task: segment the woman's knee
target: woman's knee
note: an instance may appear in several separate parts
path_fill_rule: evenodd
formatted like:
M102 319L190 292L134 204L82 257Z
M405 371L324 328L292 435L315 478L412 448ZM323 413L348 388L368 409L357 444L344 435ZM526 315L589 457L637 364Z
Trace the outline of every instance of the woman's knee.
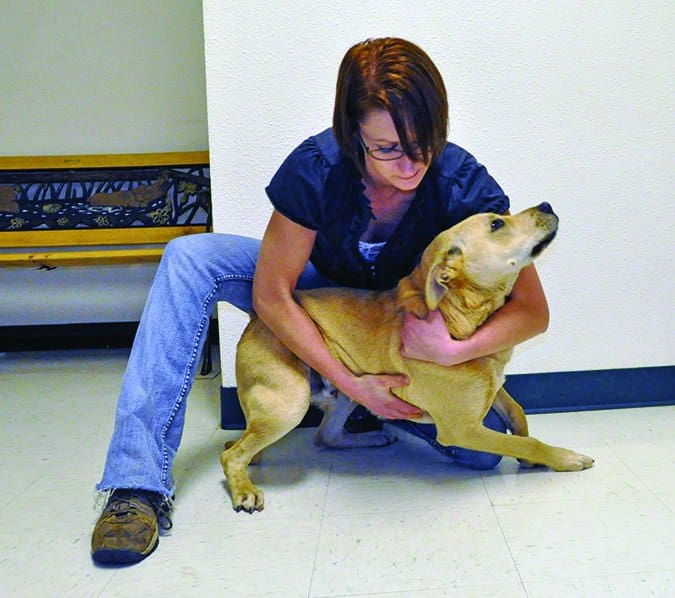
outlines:
M453 457L456 463L465 467L477 470L487 470L492 469L498 465L502 459L501 455L459 448L455 448Z
M163 254L162 260L172 262L191 261L198 261L208 255L204 253L206 249L212 245L213 239L216 233L202 233L182 236L173 239L166 244Z
M195 273L201 271L213 278L252 278L254 271L260 244L260 240L235 235L216 233L203 233L179 237L172 240L167 244L162 258L162 262L179 268L188 267Z
M503 433L507 433L507 427L504 421L494 408L490 408L488 412L483 420L483 425L488 428L495 431Z

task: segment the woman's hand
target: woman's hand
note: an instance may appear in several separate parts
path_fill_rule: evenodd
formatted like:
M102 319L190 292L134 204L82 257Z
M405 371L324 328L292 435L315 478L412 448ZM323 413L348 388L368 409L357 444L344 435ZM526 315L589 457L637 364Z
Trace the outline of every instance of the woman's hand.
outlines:
M355 401L363 405L373 413L385 419L406 419L420 417L423 413L420 409L398 398L391 392L391 388L408 385L409 381L408 376L397 374L382 374L380 375L366 375L355 377L349 389L345 389L345 394Z
M468 347L466 341L457 341L451 337L440 311L435 310L430 312L426 319L421 320L411 313L406 311L403 327L401 333L401 344L400 353L405 357L426 361L448 366L466 361L465 351Z

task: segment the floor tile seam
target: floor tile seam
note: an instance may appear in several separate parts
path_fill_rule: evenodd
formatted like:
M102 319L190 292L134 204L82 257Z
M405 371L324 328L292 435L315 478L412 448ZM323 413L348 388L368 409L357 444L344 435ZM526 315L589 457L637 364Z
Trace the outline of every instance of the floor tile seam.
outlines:
M616 496L612 497L605 496L576 498L564 498L547 500L527 501L519 501L511 503L493 502L491 505L493 509L509 509L525 507L530 507L536 505L584 505L584 507L597 504L609 507L638 505L645 506L645 496L657 503L661 506L669 510L660 499L651 492L645 492L644 495L638 495L631 497Z
M37 375L43 377L47 374L54 376L62 376L65 378L81 379L84 375L84 371L90 380L94 375L98 378L105 376L112 380L116 380L122 377L124 373L124 368L120 366L119 371L113 371L109 363L101 363L100 366L101 371L92 372L92 364L77 363L78 364L65 368L61 366L40 366L33 369L13 370L9 372L0 372L0 380L4 381L13 378L29 378L34 380ZM94 364L94 368L100 364ZM61 379L57 382L61 383Z
M582 498L564 498L528 500L523 500L519 499L513 502L504 502L491 500L491 506L494 508L508 508L525 506L544 505L569 504L585 504L591 501L601 501L605 503L615 497L601 496L596 497L590 496L586 496ZM636 503L642 503L644 497L626 498L617 497L619 502L623 502L627 504ZM645 494L652 494L646 491Z
M298 526L298 513L276 516L261 515L255 528L251 526L252 533L258 533L269 524L282 524L287 525L291 529ZM228 504L222 503L227 514L218 523L219 526L237 525L238 521L242 520L246 517L255 517L255 514L241 513L235 513L231 507L228 499ZM190 530L199 529L203 529L206 534L215 527L213 521L197 520L199 521L181 522L180 526L178 530L174 530L174 534L179 534L186 524ZM310 516L304 516L303 523L309 525L321 525L320 515ZM250 528L239 527L240 531L246 531ZM230 517L229 510L232 510L232 517Z
M43 481L50 483L50 491L54 488L55 484L68 486L70 487L75 486L79 487L86 486L89 488L94 489L98 477L100 473L100 467L94 463L86 467L91 467L91 471L85 470L74 472L67 475L57 473L52 466L38 475L35 479L30 482L30 487L23 490L22 494L26 492L29 488L31 489L38 483ZM17 497L16 496L12 498L13 502Z
M628 575L661 575L665 573L671 573L675 574L675 569L669 566L661 564L654 565L650 562L646 561L639 566L633 564L633 568L625 568L620 571L616 570L615 563L610 563L614 570L607 569L582 573L576 570L573 577L559 569L554 573L543 574L540 569L530 571L531 567L523 574L525 586L535 583L545 584L556 583L564 583L572 581L599 579L604 579L610 577L615 577L619 578Z
M212 439L215 433L222 431L218 424L213 424L213 429L210 424L209 426L204 425L200 425L196 422L187 423L187 421L183 429L183 433L190 432L199 432L203 431L210 434L207 440L203 440L204 444Z
M104 598L110 595L108 590L111 585L118 575L126 568L121 567L119 568L111 568L111 574L109 578L101 590L97 595L97 598ZM92 563L91 567L103 569L103 567L100 567Z
M310 594L309 598L358 598L381 597L389 597L396 598L396 596L404 595L409 596L411 591L409 588L404 590L379 591L367 592L333 594ZM479 584L471 583L463 584L461 583L456 585L449 585L427 586L421 591L428 592L432 591L434 592L450 590L460 590L464 588L478 588L486 586L496 586L499 584Z
M649 574L650 575L660 575L666 573L671 573L675 575L675 568L664 568L650 569L641 568L633 570L625 571L618 573L605 573L586 575L580 575L577 571L572 579L569 575L562 577L553 576L539 577L534 577L530 580L523 583L526 584L547 584L552 582L557 583L572 583L581 581L600 580L605 580L613 578L620 579L624 577Z
M665 509L670 513L675 516L675 507L672 506L668 503L663 501L661 498L657 496L656 498L659 503L662 504Z
M13 496L5 503L0 506L0 513L7 508L10 507L13 502L19 498L37 484L37 482L43 478L47 474L41 473L26 486L20 491Z
M309 598L358 598L381 597L390 596L394 598L401 595L409 596L411 592L410 588L402 590L380 591L336 594L312 594ZM435 585L426 587L421 591L428 592L438 592L451 590L474 589L504 587L500 584L494 583L459 583L451 585ZM519 583L519 588L524 591L523 583ZM529 598L529 594L525 593L526 597Z
M378 505L377 508L363 509L335 512L324 513L323 520L344 519L346 516L372 514L387 514L416 513L420 511L413 510L408 506L394 506L387 508L386 506ZM469 507L449 506L436 511L436 514L453 512L460 513L476 514L476 509Z
M16 442L12 445L0 443L0 450L5 457L4 464L11 462L12 458L29 458L32 464L38 459L42 462L42 458L55 455L60 456L59 451L63 448L78 450L77 456L82 457L82 450L85 442L93 442L99 438L102 444L105 440L107 449L107 439L101 438L103 432L98 429L67 437L67 442L60 442L58 446L51 446L42 453L37 453L42 447L46 447L50 441L59 442L59 435L70 434L69 430L55 430L54 421L46 422L44 429L38 429L43 423L34 421L16 422L11 422L16 431L16 426L24 426L29 427L30 438L25 440L26 444L22 442ZM55 438L47 438L42 433L47 431L55 433ZM105 429L105 435L112 431L112 425Z
M530 596L521 573L516 559L500 519L495 507L496 507L492 502L485 482L485 478L481 478L484 486L484 488L490 502L490 508L506 547L510 558L519 581L520 586L523 590L527 598Z
M324 493L318 530L316 540L314 556L308 588L307 597L310 598L312 595L312 588L314 581L314 577L317 565L324 524L328 493L333 474L333 459L331 458L328 474L326 477Z
M637 446L648 449L661 450L665 447L670 448L673 446L673 441L672 436L666 436L664 432L664 437L653 438L639 437L618 439L604 438L602 439L608 448L615 449L630 450L633 446Z
M174 480L177 492L180 492L181 487L189 480L191 475L195 473L194 465L199 459L203 455L207 454L212 448L211 443L222 431L220 428L216 427L209 436L200 443L201 447L197 450L189 461L181 463L179 460L178 464L183 471L174 473ZM225 482L225 477L221 469L219 481ZM214 455L214 464L218 459L220 453ZM224 448L225 440L217 442ZM182 451L177 454L184 455L186 451ZM177 462L174 459L174 468ZM190 430L192 433L194 430ZM185 449L184 445L182 448Z
M594 497L584 497L580 498L561 498L551 499L519 500L517 504L537 504L551 502L558 502L562 501L569 502L580 502L589 499L593 501ZM633 478L640 486L635 490L640 490L648 494L654 494L650 490L646 481L639 476L628 464L620 460L619 456L615 455L623 467L625 467L633 477ZM582 471L578 472L551 472L556 478L568 475L589 475ZM491 504L498 506L509 506L513 503L507 503L495 502L486 484L486 491ZM593 468L587 470L592 476ZM483 479L494 479L492 477Z
M216 427L213 431L210 427L202 427L194 423L191 425L186 425L183 429L183 439L181 439L181 448L187 434L199 434L203 432L205 434L209 434L208 440L200 439L200 443L204 444L213 437L212 432L218 432L220 428ZM225 442L223 440L223 445ZM180 454L180 451L177 453Z
M198 449L189 461L182 463L179 461L178 463L183 472L172 472L174 475L174 481L178 491L181 485L194 473L193 466L197 460L211 449L210 444L215 437L221 432L220 428L216 427L207 438L201 442L201 448ZM176 467L176 460L174 460L173 466ZM185 455L186 451L182 451L181 455ZM216 459L219 457L216 454ZM183 432L187 431L185 428ZM191 432L196 430L190 430Z
M60 596L91 596L97 598L102 598L110 596L107 589L112 580L113 575L112 572L109 579L97 583L90 580L85 580L81 583L87 588L77 588L77 585L68 589L57 595ZM26 581L27 577L23 579L15 577L9 576L9 585L14 584L14 589L17 589L17 583L25 582L22 588L26 592L17 593L13 593L4 586L0 586L5 596L20 597L24 596L28 597L54 595L55 588L51 587L49 589L50 593L43 592L32 586L32 582ZM30 583L32 587L25 588L26 583Z
M619 453L614 447L610 445L609 448L619 461L642 485L647 492L668 511L672 513L673 511L651 487L649 481L642 478L640 474L634 470L634 468L622 458L622 453Z

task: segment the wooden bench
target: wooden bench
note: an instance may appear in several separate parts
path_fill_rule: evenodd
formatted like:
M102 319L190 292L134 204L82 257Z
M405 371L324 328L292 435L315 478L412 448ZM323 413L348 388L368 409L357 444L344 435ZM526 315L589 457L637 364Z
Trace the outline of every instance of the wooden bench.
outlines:
M184 174L198 168L208 169L209 159L207 151L162 153L67 156L21 157L0 157L0 266L38 267L77 266L154 262L160 259L165 244L176 237L207 231L210 227L210 187L205 176ZM198 192L209 196L197 198L206 214L200 223L189 221L180 224L175 216L187 191L180 195L178 184L190 184L203 186ZM133 218L133 209L139 210L139 218L147 220L152 214L153 200L167 224L157 223L117 226L109 221L109 213L125 212L127 222ZM59 211L78 204L79 214L87 210L100 213L95 223L68 222L68 217L57 218Z
M0 157L0 267L29 267L50 269L67 266L93 266L158 262L167 242L180 236L210 231L211 227L209 156L207 151L161 153L65 156ZM210 338L206 340L201 372L204 376L212 370Z

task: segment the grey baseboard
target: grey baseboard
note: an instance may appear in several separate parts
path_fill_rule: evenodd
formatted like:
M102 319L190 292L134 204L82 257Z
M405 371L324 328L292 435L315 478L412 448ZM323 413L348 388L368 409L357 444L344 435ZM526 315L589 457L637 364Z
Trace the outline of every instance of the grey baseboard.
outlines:
M655 406L660 405L675 405L675 366L654 367L527 374L507 376L506 388L523 407L526 413L539 413ZM234 387L221 387L221 428L226 429L245 429L245 419ZM317 409L311 408L300 426L317 426L321 417Z

